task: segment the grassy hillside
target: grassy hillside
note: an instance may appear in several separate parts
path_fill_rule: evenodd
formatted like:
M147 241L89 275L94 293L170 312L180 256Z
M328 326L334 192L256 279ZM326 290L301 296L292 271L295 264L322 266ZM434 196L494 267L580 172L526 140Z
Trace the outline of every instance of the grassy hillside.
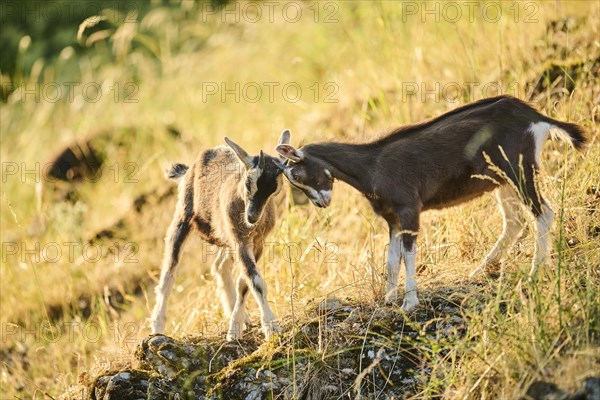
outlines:
M425 300L415 315L398 316L398 308L381 306L388 230L362 197L343 184L336 184L330 209L294 206L287 191L278 200L281 215L260 264L274 312L285 322L286 333L259 350L260 360L286 358L286 370L350 370L338 398L378 393L385 371L366 361L355 364L336 364L345 347L334 335L366 336L379 332L363 319L378 315L392 327L370 351L403 342L398 335L405 325L421 335L406 373L415 378L406 394L418 398L519 398L534 380L551 380L572 391L600 365L600 191L600 147L598 142L600 107L600 7L597 2L573 2L481 3L457 14L442 3L431 3L432 15L419 3L353 1L349 2L235 3L220 11L189 1L154 7L140 16L115 6L101 9L102 21L89 20L79 28L78 47L66 47L51 61L37 58L0 109L2 184L0 219L2 232L0 390L2 398L42 398L89 386L96 376L142 362L133 352L149 332L145 319L149 316L162 253L162 239L176 202L172 184L164 180L163 171L171 161L191 162L199 150L222 143L226 134L252 152L272 152L280 131L290 127L295 145L325 138L364 141L396 126L432 117L471 101L505 92L529 101L548 116L581 124L589 134L590 145L579 155L562 143L549 142L543 152L541 188L556 213L552 262L536 283L524 279L534 247L531 232L520 239L499 277L466 278L492 246L501 229L501 219L491 195L459 207L423 215L419 244L419 284ZM197 239L187 241L169 308L167 334L179 340L220 342L226 325L208 272L215 251ZM326 298L342 299L354 313L355 328L336 323L330 340L299 344L298 333L312 322L314 303ZM89 147L103 165L94 173L71 171L66 182L45 176L53 162L69 145L76 150ZM453 335L427 335L427 326L452 319ZM302 380L314 375L292 376L288 396L300 393ZM28 58L33 45L24 38L16 64ZM453 309L437 313L437 305L451 303ZM250 301L251 313L257 322L257 307ZM82 20L75 17L70 22L77 28ZM400 387L393 377L387 387ZM250 340L260 341L253 330Z

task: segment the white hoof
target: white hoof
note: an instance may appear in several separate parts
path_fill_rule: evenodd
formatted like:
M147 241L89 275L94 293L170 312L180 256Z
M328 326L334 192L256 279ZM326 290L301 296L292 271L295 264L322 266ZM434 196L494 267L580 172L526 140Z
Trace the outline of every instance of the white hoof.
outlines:
M539 277L539 265L535 264L533 264L527 278L527 281L530 283L535 283L538 281Z
M548 257L544 257L539 259L534 259L532 262L531 268L529 272L529 276L533 279L537 279L537 276L540 269L540 267L545 267L549 265L550 258Z
M485 270L486 269L486 265L482 264L483 265L480 265L475 269L469 273L469 277L471 277L472 278L482 274Z
M403 301L401 308L402 311L407 312L414 310L419 304L419 301L416 295L417 294L409 294L411 295L406 295Z
M235 330L233 331L228 331L226 338L227 341L229 342L238 340L242 338L242 333Z
M475 269L469 274L469 277L472 278L483 274L490 275L498 274L501 270L501 263L498 261L490 261L486 262L484 261Z
M266 340L268 340L272 337L275 332L281 332L282 330L281 326L275 321L270 322L262 325L262 328L261 328Z
M397 300L397 290L390 290L392 291L388 291L385 295L384 300L386 304L391 304L396 302Z
M230 324L226 338L227 341L231 341L238 340L242 338L244 325L245 325L242 318L239 322L234 319L230 322Z

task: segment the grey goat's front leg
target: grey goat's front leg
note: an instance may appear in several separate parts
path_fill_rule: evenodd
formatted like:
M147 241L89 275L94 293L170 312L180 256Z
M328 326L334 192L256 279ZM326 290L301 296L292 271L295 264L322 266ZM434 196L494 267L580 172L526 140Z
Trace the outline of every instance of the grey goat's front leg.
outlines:
M259 273L257 269L252 245L241 246L239 255L241 260L242 271L240 279L246 281L246 288L238 279L238 296L247 294L242 289L251 290L258 304L260 310L262 330L267 340L271 337L274 331L281 330L275 319L275 317L268 303L266 283ZM243 301L240 304L239 297L230 322L230 329L228 335L228 339L236 339L236 335L241 335L240 325L244 322L242 311Z

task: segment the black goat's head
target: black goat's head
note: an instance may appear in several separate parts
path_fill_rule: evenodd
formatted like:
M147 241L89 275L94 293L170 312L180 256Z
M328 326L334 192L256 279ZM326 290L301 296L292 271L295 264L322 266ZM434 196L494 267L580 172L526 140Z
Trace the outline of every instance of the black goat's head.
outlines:
M331 173L325 164L317 158L304 153L301 149L297 149L290 144L291 135L289 130L285 130L280 137L276 150L282 159L286 161L286 165L281 165L284 174L290 183L295 187L301 190L311 201L317 207L325 208L329 206L331 201L331 194L334 179Z

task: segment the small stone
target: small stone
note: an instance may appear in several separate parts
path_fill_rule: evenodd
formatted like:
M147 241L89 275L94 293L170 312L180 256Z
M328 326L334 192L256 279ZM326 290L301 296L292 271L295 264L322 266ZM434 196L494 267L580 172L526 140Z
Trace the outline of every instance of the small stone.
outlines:
M554 384L549 382L539 381L534 381L529 387L526 393L526 396L533 400L556 400L563 399L568 394L561 390Z
M321 302L318 307L318 311L319 315L323 315L331 311L334 311L339 309L343 306L342 305L340 301L336 299L326 299L322 301Z
M272 379L275 379L276 377L276 375L269 370L264 370L263 372L264 376L268 377Z
M593 377L587 378L584 382L584 389L587 395L587 400L600 400L600 377Z

